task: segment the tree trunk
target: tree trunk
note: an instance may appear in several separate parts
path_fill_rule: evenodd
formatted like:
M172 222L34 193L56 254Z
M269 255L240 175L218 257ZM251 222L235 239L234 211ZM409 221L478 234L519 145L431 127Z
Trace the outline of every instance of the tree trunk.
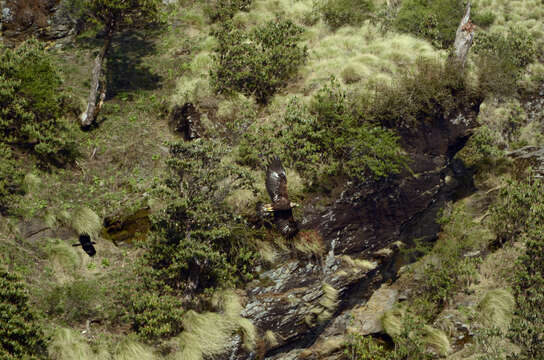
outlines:
M467 5L466 12L464 16L461 21L456 33L456 36L454 44L454 55L456 60L463 66L464 66L468 52L472 44L474 36L474 26L470 20L470 15L471 5L469 0Z
M108 26L107 37L104 45L100 52L95 59L92 74L91 88L88 100L87 110L81 114L80 117L81 127L89 127L95 120L103 104L106 94L106 82L103 75L103 64L111 43L114 31L114 23L110 22Z

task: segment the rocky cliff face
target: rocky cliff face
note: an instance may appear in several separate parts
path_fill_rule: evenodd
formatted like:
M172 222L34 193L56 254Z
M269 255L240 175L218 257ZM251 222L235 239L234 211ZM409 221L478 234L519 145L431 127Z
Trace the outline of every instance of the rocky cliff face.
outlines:
M403 146L412 159L411 170L386 181L357 184L347 184L338 199L324 211L316 212L311 205L306 207L302 228L317 230L325 242L326 254L321 260L286 257L274 268L261 274L260 279L246 288L246 305L242 315L251 319L263 336L259 347L261 354L240 351L224 356L230 359L254 358L259 355L269 359L325 358L340 347L342 339L337 336L343 334L374 291L385 281L394 277L396 272L395 256L400 246L408 246L414 238L434 239L440 228L435 222L437 212L446 201L459 196L462 189L466 189L462 165L452 161L453 156L465 143L476 123L479 101L462 109L452 116L423 123L419 128L402 134ZM380 330L375 318L365 318L364 314L358 317L360 331L371 333ZM385 291L375 303L392 304L400 294Z

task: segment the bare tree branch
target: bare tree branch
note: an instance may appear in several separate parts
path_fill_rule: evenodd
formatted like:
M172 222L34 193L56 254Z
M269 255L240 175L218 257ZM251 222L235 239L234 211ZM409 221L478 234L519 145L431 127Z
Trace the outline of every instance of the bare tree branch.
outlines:
M460 62L464 66L466 59L469 50L472 45L474 36L474 24L471 23L470 19L470 15L471 5L469 0L466 8L466 12L464 16L461 21L456 33L456 36L454 44L454 53L456 60Z

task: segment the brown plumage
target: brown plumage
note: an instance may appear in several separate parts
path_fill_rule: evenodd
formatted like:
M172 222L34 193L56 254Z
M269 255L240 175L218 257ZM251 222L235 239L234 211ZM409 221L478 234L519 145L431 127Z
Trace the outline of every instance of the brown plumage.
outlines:
M289 201L287 189L287 179L285 171L278 156L274 156L269 162L266 174L266 187L272 202L273 203L262 206L264 211L274 213L274 222L279 231L286 237L289 238L293 237L298 231L298 226L293 217L292 208L297 205Z

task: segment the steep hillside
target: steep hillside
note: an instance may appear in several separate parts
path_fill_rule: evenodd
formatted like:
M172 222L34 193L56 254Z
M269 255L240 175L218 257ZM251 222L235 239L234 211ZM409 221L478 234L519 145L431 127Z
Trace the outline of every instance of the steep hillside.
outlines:
M370 359L537 359L542 358L543 254L544 38L543 8L539 1L473 1L474 43L464 66L451 59L452 42L466 7L462 1L300 0L251 0L163 1L155 21L127 23L114 35L105 66L106 99L94 125L81 129L78 119L88 99L93 63L107 36L86 9L92 1L28 2L2 2L2 35L5 46L0 47L0 275L0 357L10 359ZM258 211L270 199L265 186L266 165L273 154L279 156L286 172L290 200L301 205L293 209L299 232L292 239L282 236L273 217ZM89 257L78 244L82 233L95 242L96 255Z

